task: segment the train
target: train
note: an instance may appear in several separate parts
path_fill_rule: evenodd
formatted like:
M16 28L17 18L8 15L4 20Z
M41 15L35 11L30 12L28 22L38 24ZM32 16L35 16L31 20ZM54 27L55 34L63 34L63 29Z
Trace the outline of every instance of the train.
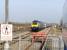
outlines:
M33 20L35 21L32 21L31 26L31 30L34 31L38 31L44 28L44 26L43 22L37 20Z

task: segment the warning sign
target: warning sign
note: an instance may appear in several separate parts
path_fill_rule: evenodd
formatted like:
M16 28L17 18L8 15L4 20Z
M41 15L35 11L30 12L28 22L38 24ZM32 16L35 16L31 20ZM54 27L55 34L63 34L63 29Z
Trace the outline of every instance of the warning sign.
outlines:
M1 40L4 41L12 41L12 24L1 24Z

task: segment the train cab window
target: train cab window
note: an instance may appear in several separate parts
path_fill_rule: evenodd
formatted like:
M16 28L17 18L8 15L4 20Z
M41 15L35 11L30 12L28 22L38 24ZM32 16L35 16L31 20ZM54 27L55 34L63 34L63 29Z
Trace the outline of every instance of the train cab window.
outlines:
M36 25L38 23L34 22L32 24Z

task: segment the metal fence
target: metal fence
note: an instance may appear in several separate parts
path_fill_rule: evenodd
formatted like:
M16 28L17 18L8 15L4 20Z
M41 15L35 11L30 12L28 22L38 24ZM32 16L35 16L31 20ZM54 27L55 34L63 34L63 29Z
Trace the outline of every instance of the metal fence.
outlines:
M61 37L51 36L49 36L49 37L44 45L42 50L64 50L64 43Z
M41 42L39 41L35 41L32 45L31 39L26 38L28 39L24 39L18 38L20 39L14 39L12 40L14 41L10 42L10 46L9 50L40 50L39 47L41 46ZM62 38L53 36L49 36L44 44L43 48L41 49L44 50L64 50L64 44ZM0 50L4 50L4 45L2 44L0 44Z

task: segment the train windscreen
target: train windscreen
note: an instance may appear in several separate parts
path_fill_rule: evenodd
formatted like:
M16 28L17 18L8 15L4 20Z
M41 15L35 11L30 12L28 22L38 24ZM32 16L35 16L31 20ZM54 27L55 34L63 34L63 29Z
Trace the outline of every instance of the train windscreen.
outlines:
M34 25L35 25L38 23L36 22L31 23Z

